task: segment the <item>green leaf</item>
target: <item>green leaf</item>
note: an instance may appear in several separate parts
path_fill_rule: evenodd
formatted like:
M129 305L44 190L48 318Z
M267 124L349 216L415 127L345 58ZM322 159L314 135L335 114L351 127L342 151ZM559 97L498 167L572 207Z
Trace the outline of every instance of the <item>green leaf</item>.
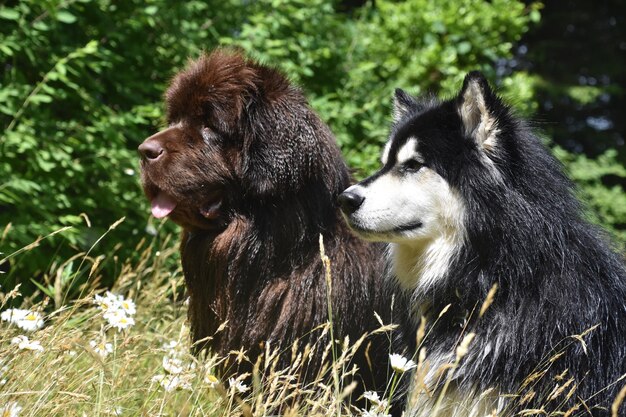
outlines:
M56 17L58 21L68 24L72 24L73 23L77 20L76 16L65 10L62 10L57 13Z
M532 10L531 10L529 18L534 23L538 23L541 19L541 15L539 11L535 9L534 9Z
M467 53L471 50L472 46L470 42L466 41L465 41L458 43L456 48L459 54L463 54L462 55Z
M31 278L31 282L40 290L46 295L51 298L54 298L54 287L52 286L46 287L39 283L35 280Z
M35 104L40 103L48 103L52 102L52 98L48 95L42 94L35 94L30 97L30 101Z
M0 44L0 52L4 53L7 56L13 56L13 51L5 44Z
M2 7L4 8L0 8L0 17L1 19L10 20L18 20L20 16L20 14L18 10Z

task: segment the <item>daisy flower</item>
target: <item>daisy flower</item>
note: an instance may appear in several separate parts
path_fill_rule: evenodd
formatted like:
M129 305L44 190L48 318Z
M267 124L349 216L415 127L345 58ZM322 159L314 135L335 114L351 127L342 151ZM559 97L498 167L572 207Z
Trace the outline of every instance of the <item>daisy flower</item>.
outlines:
M29 312L29 310L26 310L14 308L10 308L0 313L0 320L5 321L15 324L19 320L26 316Z
M113 347L111 343L102 342L98 343L96 341L92 340L89 343L89 344L96 354L103 358L107 357L110 353L113 353Z
M30 341L28 337L23 335L20 335L13 338L12 337L11 344L17 344L20 350L29 350L37 352L43 352L44 350L39 341Z
M132 327L135 323L134 318L128 316L121 310L113 310L105 313L104 317L108 322L111 327L115 327L120 331Z
M20 407L17 402L10 402L12 403L7 403L3 406L0 406L0 416L5 417L18 417L21 410L23 410L22 409L21 405Z
M387 404L387 400L381 400L378 393L373 391L367 391L363 393L363 397L368 400L374 405L375 405L379 407L386 408Z
M229 385L230 387L235 389L238 393L243 393L247 392L250 388L245 384L240 381L235 380L234 378L230 378L229 381Z
M391 366L394 371L398 373L403 373L418 366L411 360L406 358L401 355L397 354L390 354L389 357Z
M368 400L372 403L376 405L378 405L380 402L380 398L377 392L371 391L366 391L363 393L363 397Z
M187 379L182 377L178 375L167 375L161 374L157 375L152 378L152 382L156 382L169 393L177 389L185 389L190 390L192 389L191 384Z
M215 388L219 383L219 379L214 375L207 372L203 380L209 387L210 388Z
M39 312L34 312L29 310L13 308L10 308L0 313L0 319L3 321L7 321L18 326L20 328L24 330L31 331L37 330L43 327L44 321L42 316Z
M120 296L118 300L119 304L119 307L126 315L131 316L135 314L136 312L136 306L132 299L124 299L124 298Z
M162 347L164 350L171 351L175 351L177 350L179 346L179 342L173 340L163 344Z
M111 292L107 291L104 296L96 295L94 297L94 303L105 313L118 309L118 301L117 297L113 294Z
M162 365L165 370L170 374L179 374L183 372L184 368L183 361L179 358L164 356L162 361Z
M27 331L33 331L41 329L43 327L44 321L42 315L38 312L34 312L28 311L28 313L14 323L20 328Z

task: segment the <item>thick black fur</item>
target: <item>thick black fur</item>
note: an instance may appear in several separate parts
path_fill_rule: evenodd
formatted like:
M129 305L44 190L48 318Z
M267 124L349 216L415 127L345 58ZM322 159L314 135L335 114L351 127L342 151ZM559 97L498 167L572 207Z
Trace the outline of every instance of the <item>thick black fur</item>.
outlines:
M391 133L392 146L385 170L394 164L395 150L411 136L419 139L418 149L428 167L436 171L459 193L466 206L466 238L447 274L433 286L411 294L415 303L427 307L431 324L442 309L451 302L451 309L429 331L425 346L429 352L454 351L462 326L478 334L453 383L463 393L497 387L503 392L520 395L509 400L503 415L513 415L523 409L543 409L546 413L578 407L573 415L607 416L613 400L625 381L616 382L626 371L626 272L622 257L612 248L599 228L589 223L562 166L550 153L526 123L517 118L492 90L481 73L469 73L458 96L446 101L418 100L401 91L396 93L396 106L400 111ZM499 130L494 147L485 148L468 131L459 111L470 83L474 82ZM499 284L495 300L482 318L478 319L478 310L494 284ZM547 398L557 384L563 385L571 378L575 379L563 393L553 400ZM535 383L522 387L523 381L533 373L546 371ZM532 389L535 398L521 401ZM570 388L575 386L575 393L565 401ZM581 340L575 337L592 328ZM564 354L550 362L559 352Z

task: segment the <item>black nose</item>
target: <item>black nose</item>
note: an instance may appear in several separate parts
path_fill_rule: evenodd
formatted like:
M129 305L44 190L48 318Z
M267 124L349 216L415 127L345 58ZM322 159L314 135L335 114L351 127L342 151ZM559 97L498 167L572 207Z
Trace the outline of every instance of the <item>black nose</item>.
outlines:
M359 208L363 202L365 198L361 195L353 191L346 191L339 195L338 200L342 210L346 214L351 214L355 212Z
M141 144L138 148L139 152L143 158L152 161L157 160L164 152L164 150L160 143L156 140L152 139L148 139Z

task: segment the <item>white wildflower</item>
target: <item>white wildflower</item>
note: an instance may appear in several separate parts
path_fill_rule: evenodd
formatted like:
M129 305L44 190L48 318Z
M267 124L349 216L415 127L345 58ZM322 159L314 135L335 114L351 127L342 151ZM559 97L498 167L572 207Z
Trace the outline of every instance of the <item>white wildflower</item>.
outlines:
M111 327L115 327L120 331L132 327L135 323L134 318L130 317L125 314L123 310L113 310L105 313L104 317L108 322Z
M0 406L0 416L5 417L18 417L20 412L21 412L22 408L23 407L19 406L17 402L13 402L9 403L4 404L6 405Z
M104 295L106 296L95 295L93 303L97 305L105 314L110 311L116 310L118 307L118 299L115 295L108 291Z
M162 348L168 351L175 351L177 350L179 346L179 342L177 341L172 340L162 345Z
M380 398L377 392L371 391L366 391L363 393L363 397L368 400L373 404L377 405L380 404Z
M129 316L133 316L136 312L136 306L133 300L129 299L124 299L123 297L119 297L119 307L125 314Z
M209 388L215 388L219 383L219 379L214 375L209 372L207 372L204 377L203 382L209 386Z
M24 330L29 331L33 331L41 329L44 325L44 321L42 315L38 312L33 312L29 311L27 314L15 323L18 327Z
M10 308L0 313L0 319L3 321L7 321L18 326L20 328L24 330L31 331L37 330L43 327L44 321L42 316L39 312L34 312L29 310L13 308Z
M389 357L391 366L393 370L399 373L403 373L418 366L411 360L406 358L401 355L397 354L390 354Z
M160 374L156 375L152 378L152 382L158 382L162 388L164 388L167 392L171 392L177 389L184 389L191 390L192 388L190 381L186 378L179 375L168 375Z
M15 324L19 320L26 316L29 312L29 310L26 310L14 308L10 308L0 313L0 319L3 321L7 321Z
M238 393L243 393L247 392L250 388L245 384L240 381L235 380L234 378L230 378L229 381L229 385L230 387L235 389Z
M30 341L28 337L23 335L20 335L12 338L11 343L13 344L17 344L19 349L24 350L29 350L37 352L43 352L44 350L39 341Z
M104 296L98 295L94 295L94 304L98 305L101 310L105 313L109 311L116 310L122 310L128 315L134 315L136 312L136 308L135 304L133 300L129 298L125 298L121 295L117 295L109 291L107 291Z
M163 367L168 373L173 374L179 374L183 372L184 368L183 361L177 357L164 356L162 362Z
M123 172L127 175L129 176L133 176L135 173L134 169L130 168L125 168Z
M99 343L93 340L92 339L89 343L89 344L96 354L98 354L100 357L105 358L111 353L113 353L113 347L111 343L107 343L103 341Z
M122 330L131 327L136 323L132 316L136 313L136 305L132 299L127 299L120 295L117 295L109 291L107 291L104 296L95 295L94 299L94 303L102 310L104 319L108 322L110 326Z
M377 409L386 409L388 405L388 401L380 398L378 393L373 391L367 391L363 393L363 397L368 400L374 405L375 405Z

